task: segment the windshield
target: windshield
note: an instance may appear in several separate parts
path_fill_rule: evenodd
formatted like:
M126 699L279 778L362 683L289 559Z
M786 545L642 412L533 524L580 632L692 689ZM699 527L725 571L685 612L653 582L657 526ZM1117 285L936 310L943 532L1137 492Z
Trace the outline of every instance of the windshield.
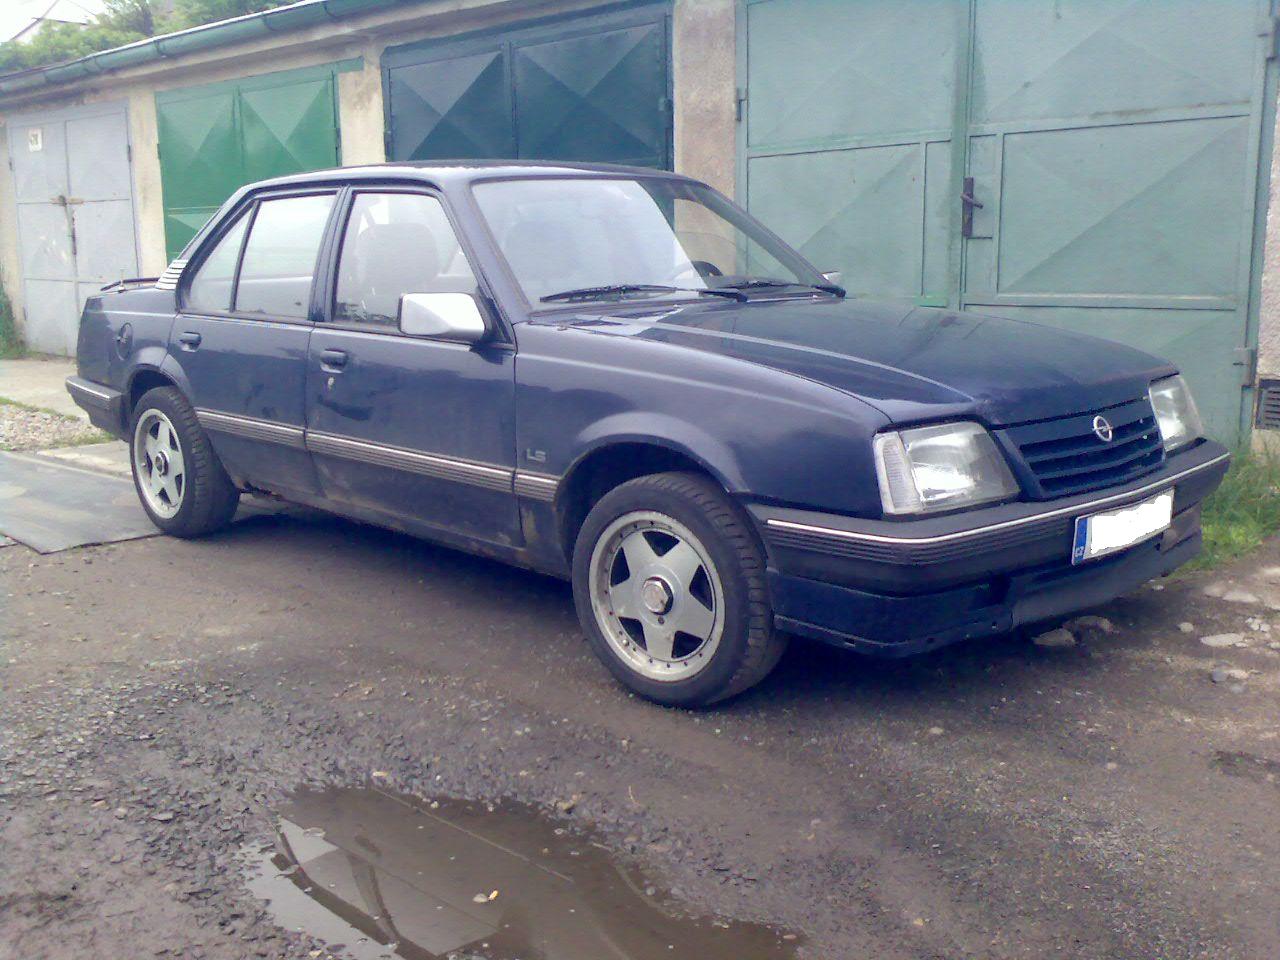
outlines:
M815 295L815 289L831 290L824 278L747 214L708 187L669 179L544 178L480 183L473 188L477 203L526 298L534 306L552 306L559 301L605 300L626 297L686 297L707 290L769 289L770 294Z

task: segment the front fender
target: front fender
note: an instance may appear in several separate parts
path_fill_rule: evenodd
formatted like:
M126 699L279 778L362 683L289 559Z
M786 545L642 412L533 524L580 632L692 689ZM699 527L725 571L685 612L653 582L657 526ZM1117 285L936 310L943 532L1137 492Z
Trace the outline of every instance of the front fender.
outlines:
M697 463L731 493L739 494L745 492L746 486L743 470L734 451L706 430L688 421L664 414L647 411L634 410L608 416L588 424L573 441L573 449L581 451L565 473L570 474L583 461L602 448L625 443L640 443L659 446L680 454Z
M742 500L801 506L852 515L879 515L880 505L871 453L871 437L889 421L867 402L821 383L735 357L707 353L659 342L528 323L517 325L517 468L563 478L583 457L609 443L638 442L668 447L701 464L731 492Z

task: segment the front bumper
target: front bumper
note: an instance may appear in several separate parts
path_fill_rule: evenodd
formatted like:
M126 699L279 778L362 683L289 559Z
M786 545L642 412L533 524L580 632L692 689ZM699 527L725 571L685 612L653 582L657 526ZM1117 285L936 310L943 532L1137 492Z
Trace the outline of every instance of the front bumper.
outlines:
M1051 501L1012 503L945 516L905 521L867 520L759 505L749 507L763 533L769 554L769 577L776 622L780 628L879 655L906 656L968 638L1005 632L1018 626L1084 609L1128 592L1145 581L1166 574L1198 554L1201 545L1200 504L1219 484L1230 459L1225 446L1206 440L1169 458L1159 470L1123 486ZM1076 518L1135 502L1171 488L1175 491L1173 523L1164 533L1111 556L1073 566L1070 559Z
M117 390L76 376L66 378L66 388L75 403L87 412L90 421L93 425L116 436L122 436L123 412L123 394Z

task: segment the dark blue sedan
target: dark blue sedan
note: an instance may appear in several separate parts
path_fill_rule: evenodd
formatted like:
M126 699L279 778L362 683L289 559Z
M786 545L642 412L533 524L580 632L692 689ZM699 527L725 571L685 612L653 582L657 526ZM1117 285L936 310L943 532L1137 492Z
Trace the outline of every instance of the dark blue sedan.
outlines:
M660 703L689 706L721 700L757 683L776 664L790 633L894 657L1063 615L1111 598L1188 561L1201 547L1199 506L1227 469L1228 451L1205 437L1188 387L1169 363L1115 343L1005 319L854 299L732 202L703 184L672 174L614 166L490 164L396 165L323 171L250 185L232 197L158 280L124 281L88 301L79 331L78 372L67 387L96 424L130 441L137 493L156 525L177 537L203 536L229 522L242 492L271 494L571 579L581 623L597 655L627 687Z

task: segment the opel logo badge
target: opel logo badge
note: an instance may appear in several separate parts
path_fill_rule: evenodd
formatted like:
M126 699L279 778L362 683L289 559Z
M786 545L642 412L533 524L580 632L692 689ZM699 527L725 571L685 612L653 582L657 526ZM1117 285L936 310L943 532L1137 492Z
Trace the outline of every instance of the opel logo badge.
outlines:
M1112 441L1114 436L1113 427L1105 417L1098 415L1093 418L1092 425L1093 432L1102 442L1107 443Z

